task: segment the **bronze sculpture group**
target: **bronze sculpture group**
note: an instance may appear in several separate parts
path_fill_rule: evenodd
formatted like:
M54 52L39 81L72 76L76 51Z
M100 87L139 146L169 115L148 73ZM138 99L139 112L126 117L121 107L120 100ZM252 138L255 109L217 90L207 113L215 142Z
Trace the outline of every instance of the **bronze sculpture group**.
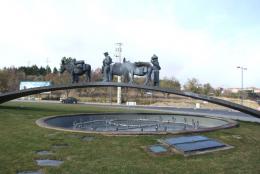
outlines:
M141 76L145 76L145 80L144 85L148 85L153 79L153 86L159 86L159 72L161 68L159 64L158 57L154 54L151 58L151 63L149 62L135 62L133 63L124 59L122 63L113 63L112 59L107 52L104 53L105 58L103 60L102 70L103 78L103 82L109 82L113 81L113 76L115 75L123 77L124 82L133 83L134 79L134 75ZM83 61L76 61L76 59L73 59L68 61L62 59L60 71L62 73L66 70L71 74L72 78L72 83L78 83L79 81L79 76L86 74L86 80L89 81L91 80L91 66Z
M61 63L60 72L61 73L63 73L65 70L69 72L70 75L71 73L72 79L72 83L78 83L79 81L79 76L84 75L86 76L86 81L91 81L91 65L87 64L82 60L80 61L76 61L76 59L62 59Z

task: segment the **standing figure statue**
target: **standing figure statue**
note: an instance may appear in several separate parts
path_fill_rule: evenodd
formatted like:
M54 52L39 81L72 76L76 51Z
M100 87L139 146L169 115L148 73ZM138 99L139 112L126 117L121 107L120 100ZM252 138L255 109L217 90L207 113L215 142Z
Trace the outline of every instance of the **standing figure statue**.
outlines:
M102 71L103 77L103 81L105 82L109 82L111 80L110 77L110 66L112 63L112 59L109 55L108 52L105 52L104 55L105 57L103 61Z
M160 79L159 78L159 71L161 68L158 61L158 57L154 54L151 58L151 62L153 66L152 68L153 74L153 85L155 86L159 86Z

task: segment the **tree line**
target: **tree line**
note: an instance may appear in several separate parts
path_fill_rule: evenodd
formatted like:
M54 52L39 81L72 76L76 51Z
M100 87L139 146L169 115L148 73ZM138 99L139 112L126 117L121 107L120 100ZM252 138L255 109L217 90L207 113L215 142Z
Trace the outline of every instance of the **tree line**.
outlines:
M55 67L52 69L48 66L45 67L34 65L30 66L12 67L5 67L1 69L0 70L0 93L8 92L17 90L19 89L19 85L21 81L50 81L54 85L71 83L71 76L66 72L62 74L60 74L58 69ZM98 81L102 80L102 76L100 68L98 68L92 71L92 77L93 81ZM83 76L81 80L82 81L84 81Z
M43 66L38 67L39 66L35 65L30 66L12 67L0 69L0 91L2 92L11 91L17 89L19 85L20 81L52 81L53 85L54 84L70 83L70 76L67 74L60 74L57 68L55 67L51 70L50 66L42 67ZM188 80L183 87L184 90L207 95L215 91L209 83L204 84L200 84L197 79L193 78ZM181 90L182 86L180 82L174 77L168 78L166 77L160 80L160 86L164 88L173 88L177 90ZM98 81L102 80L102 75L99 67L98 69L93 70L92 75L92 81ZM136 78L136 83L141 84L143 80L142 78Z
M48 74L53 72L55 74L59 73L58 72L58 70L55 66L52 71L51 69L48 65L45 67L41 67L43 66L38 67L37 65L32 65L34 66L27 66L29 67L23 66L19 67L16 69L20 72L24 72L26 76L27 75L34 75L38 76L40 75L44 76Z
M51 81L53 85L71 83L70 75L67 73L60 74L57 68L55 66L52 70L49 66L44 67L35 65L30 66L11 67L0 69L0 93L7 92L17 90L19 89L19 85L21 81ZM188 79L184 85L182 85L177 78L173 77L165 77L160 80L160 87L173 89L178 90L182 90L196 93L200 94L209 95L220 96L223 89L220 88L216 89L213 88L210 83L201 84L198 79L194 78ZM92 70L92 81L101 81L102 79L101 68L96 69ZM135 83L140 84L144 83L144 78L135 78ZM84 81L83 76L81 80ZM86 89L85 92L89 92ZM239 96L234 96L237 97Z

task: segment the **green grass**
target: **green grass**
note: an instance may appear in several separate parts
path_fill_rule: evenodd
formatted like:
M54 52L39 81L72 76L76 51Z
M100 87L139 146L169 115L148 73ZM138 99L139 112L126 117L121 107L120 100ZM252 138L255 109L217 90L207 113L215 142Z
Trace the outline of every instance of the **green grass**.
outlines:
M217 139L236 147L229 150L216 152L197 156L184 157L180 155L176 155L164 157L154 157L145 152L142 147L145 146L155 144L159 138L166 137L162 135L140 136L113 136L91 135L95 137L94 141L90 142L83 142L78 138L69 137L73 133L51 130L39 127L34 123L38 119L45 116L73 113L116 112L114 111L129 112L129 110L118 110L105 108L76 105L46 104L32 103L19 103L11 102L6 104L0 105L0 174L16 173L20 171L36 170L41 169L47 174L61 174L114 173L131 173L135 174L140 173L154 174L175 173L194 173L200 174L219 173L238 174L251 173L260 174L260 124L241 122L239 128L228 129L202 134ZM58 159L66 161L60 167L56 168L47 167L39 168L33 160L41 158L34 152L38 150L51 150L55 152L54 155L49 155L50 159ZM58 143L66 143L70 146L66 148L53 150L52 145ZM234 138L234 135L239 135L241 139ZM76 134L82 136L87 134Z

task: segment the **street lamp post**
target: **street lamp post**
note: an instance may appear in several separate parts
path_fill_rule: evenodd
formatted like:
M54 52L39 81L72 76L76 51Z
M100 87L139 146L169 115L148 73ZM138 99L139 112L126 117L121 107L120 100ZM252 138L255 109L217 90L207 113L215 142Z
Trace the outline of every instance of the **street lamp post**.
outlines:
M114 56L118 57L118 62L121 63L122 46L122 43L116 43L116 48L115 52L116 50L116 55ZM122 96L121 91L121 87L117 87L117 103L120 104L121 104L122 101L121 94ZM121 83L121 76L118 76L118 83Z
M241 105L243 105L244 96L243 87L244 89L243 83L244 79L243 74L244 70L247 70L247 68L242 66L237 66L238 69L241 69Z

